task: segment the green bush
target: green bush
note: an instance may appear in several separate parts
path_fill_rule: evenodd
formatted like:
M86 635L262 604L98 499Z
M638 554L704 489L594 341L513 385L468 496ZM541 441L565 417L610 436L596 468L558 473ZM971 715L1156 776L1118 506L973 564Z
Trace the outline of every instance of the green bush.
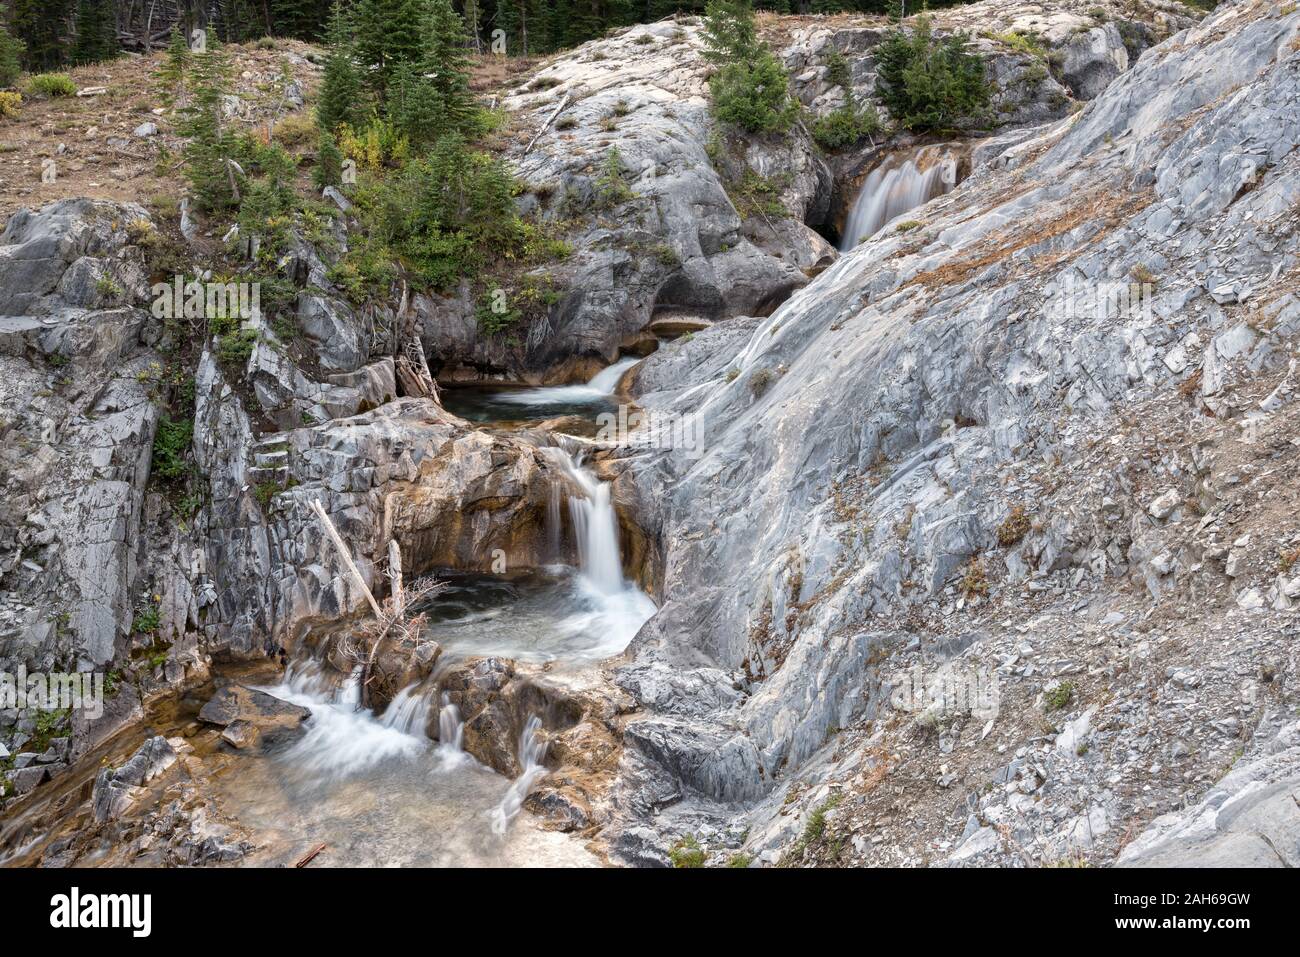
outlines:
M425 157L408 163L398 174L377 186L367 201L381 237L418 272L432 289L447 289L478 273L488 264L518 255L526 237L513 200L518 185L503 164L489 154L469 148L459 136L447 136L439 140Z
M853 146L865 138L875 134L880 130L881 124L879 114L872 105L858 111L851 102L813 123L812 134L815 142L825 150L834 151Z
M183 477L188 469L185 456L191 444L193 435L193 419L180 419L174 420L164 415L158 420L152 451L152 474L161 480L172 481Z
M707 853L693 836L687 834L674 844L669 853L670 860L675 868L685 868L690 869L703 867L707 859Z
M798 114L798 104L789 94L788 77L781 63L766 45L758 40L753 10L749 0L711 0L707 7L704 25L705 58L720 67L709 80L714 112L720 121L734 124L751 133L772 133L787 130Z
M935 39L928 17L920 15L911 33L900 27L886 36L876 50L880 96L895 122L908 129L919 131L951 131L963 122L980 118L988 101L989 89L985 80L983 58L968 51L968 40L962 33Z
M798 115L798 103L789 95L788 78L782 65L770 50L764 49L751 62L729 64L721 68L710 80L714 112L720 121L734 124L751 133L773 133L787 130Z
M28 89L31 94L46 97L59 97L74 96L78 90L76 84L69 75L60 73L47 73L31 76L28 81Z
M833 151L853 146L865 138L878 132L881 124L879 115L873 104L859 110L854 92L848 62L840 52L834 51L825 58L828 71L827 81L833 86L841 86L845 95L845 103L828 115L815 121L811 131L815 142L823 149Z

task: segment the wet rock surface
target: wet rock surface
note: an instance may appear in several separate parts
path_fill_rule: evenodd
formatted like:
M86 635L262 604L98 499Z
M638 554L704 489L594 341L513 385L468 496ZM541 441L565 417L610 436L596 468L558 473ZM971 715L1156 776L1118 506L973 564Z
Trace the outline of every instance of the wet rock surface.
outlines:
M953 192L910 214L922 226L902 234L885 231L838 262L740 341L711 353L709 332L647 363L645 405L697 416L706 454L633 455L623 479L639 488L643 519L664 541L663 607L639 635L622 680L647 712L629 725L610 838L616 858L643 863L663 858L675 835L699 834L717 863L739 847L767 862L1013 864L1112 859L1126 835L1208 787L1263 725L1266 700L1294 698L1290 578L1260 554L1288 554L1297 531L1284 513L1295 492L1281 476L1298 452L1290 435L1297 242L1294 230L1296 125L1281 115L1295 99L1296 13L1237 5L1144 54L1079 115L1008 148ZM948 715L894 701L912 667L987 679L1003 696L995 713L961 704ZM1143 291L1146 309L1069 299L1071 289L1094 292L1108 281ZM1242 179L1200 174L1241 156ZM802 840L815 811L835 840ZM1234 552L1257 556L1251 573L1221 564ZM758 805L740 819L726 808L739 799ZM886 809L901 797L909 810L901 818ZM657 843L644 827L657 808ZM1247 314L1273 318L1241 329Z

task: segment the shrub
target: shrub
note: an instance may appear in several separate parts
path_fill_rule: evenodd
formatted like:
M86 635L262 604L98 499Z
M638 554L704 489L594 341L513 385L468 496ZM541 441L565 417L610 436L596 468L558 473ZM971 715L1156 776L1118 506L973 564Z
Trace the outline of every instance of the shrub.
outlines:
M670 859L675 868L698 868L703 867L707 859L707 854L699 845L696 839L690 835L686 835L674 844L669 853Z
M0 117L9 118L18 117L22 103L22 98L21 94L14 92L0 91Z
M985 596L989 593L990 588L983 562L979 558L974 558L967 564L965 573L959 587L962 594L968 599Z
M1074 686L1072 682L1066 681L1059 684L1050 691L1045 692L1044 701L1046 710L1050 712L1064 709L1070 703L1074 696Z
M275 141L286 147L300 146L308 142L312 138L316 125L313 117L305 112L288 115L275 124L272 137Z
M707 7L704 28L705 58L720 67L710 80L714 112L720 121L732 123L752 133L772 133L787 130L798 114L798 104L789 96L788 77L781 63L766 45L758 40L751 0L711 0Z
M798 103L789 95L788 78L783 67L771 51L764 49L752 62L727 64L709 80L714 112L720 121L734 124L751 133L772 133L786 131L798 115Z
M69 75L60 73L47 73L31 76L28 81L28 90L34 95L46 97L63 97L76 95L77 86Z
M890 32L876 49L881 98L895 121L906 129L942 131L955 129L959 124L981 115L989 96L982 57L968 51L968 38L960 33L941 38L934 38L928 17L920 15L911 33L901 27Z
M151 462L152 474L161 480L170 481L183 477L187 471L185 456L191 444L193 435L193 419L172 419L164 415L158 421L154 439Z
M1030 530L1031 524L1022 505L1016 505L997 530L997 540L1000 546L1009 547L1019 543Z
M342 176L343 155L334 136L327 132L322 132L319 138L316 167L313 174L313 182L319 190L327 186L336 186L340 184Z
M872 104L860 110L857 104L848 63L841 52L833 51L826 59L828 83L843 88L846 100L843 105L814 123L812 133L815 142L825 150L834 151L855 145L865 137L875 134L880 128L880 116Z
M609 209L630 201L635 198L635 194L622 179L624 170L620 153L616 148L612 148L607 152L600 174L595 182L597 209Z
M409 163L392 181L380 187L374 201L379 227L395 250L405 257L433 289L444 289L478 273L485 264L519 255L526 236L513 200L518 186L504 165L489 154L470 149L459 137L447 136L438 141L426 157Z
M850 101L814 123L812 133L815 142L825 150L832 151L854 146L863 139L878 132L881 126L879 114L871 104L859 111Z

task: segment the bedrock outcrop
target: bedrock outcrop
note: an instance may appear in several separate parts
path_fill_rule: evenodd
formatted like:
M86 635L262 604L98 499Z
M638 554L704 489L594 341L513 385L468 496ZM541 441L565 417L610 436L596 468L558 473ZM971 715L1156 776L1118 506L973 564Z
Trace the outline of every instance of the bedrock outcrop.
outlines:
M1217 651L1248 671L1281 649L1293 604L1291 580L1263 561L1249 584L1207 558L1245 547L1234 486L1242 468L1233 420L1260 430L1290 402L1299 316L1296 295L1300 69L1300 16L1291 7L1236 3L1147 51L1081 112L996 155L955 191L907 214L918 228L881 230L743 335L712 328L654 354L635 377L648 407L697 419L705 449L630 455L619 482L664 546L663 606L639 635L620 682L644 704L645 716L630 723L613 846L628 861L664 860L664 832L709 829L723 849L755 821L787 823L755 830L748 851L778 855L797 819L783 801L828 796L824 778L799 779L817 754L843 754L838 729L859 727L856 776L894 764L904 745L893 742L883 661L951 634L940 661L973 655L1058 602L1102 619L1129 601L1154 620L1211 591L1221 602L1185 614L1249 633L1252 642ZM1148 812L1150 796L1116 787L1087 765L1083 745L1053 751L1090 798L1083 809L1068 783L1047 804L993 808L974 776L966 782L973 806L1025 833L1030 861L1068 853L1086 831L1089 852L1112 855L1126 822ZM1049 749L1067 723L1132 707L1131 687L1099 661L1096 672L1115 675L1093 702L1075 701L1037 730L998 740L1000 748ZM1165 764L1145 772L1171 806L1232 753L1223 740L1166 778ZM1002 672L1041 711L1066 677L1012 655ZM1267 509L1252 520L1284 549L1294 534ZM1172 646L1194 661L1205 637L1186 623ZM1177 733L1148 715L1119 737ZM725 810L748 801L769 809L748 820ZM1215 698L1181 695L1200 721ZM933 840L962 841L963 814ZM1236 730L1259 721L1253 705L1241 704ZM1284 656L1278 674L1293 682L1294 656ZM972 722L969 707L950 720L958 731ZM1274 452L1290 462L1297 452L1291 443ZM946 770L937 793L961 780ZM649 835L643 821L666 807ZM1137 290L1121 304L1110 293Z

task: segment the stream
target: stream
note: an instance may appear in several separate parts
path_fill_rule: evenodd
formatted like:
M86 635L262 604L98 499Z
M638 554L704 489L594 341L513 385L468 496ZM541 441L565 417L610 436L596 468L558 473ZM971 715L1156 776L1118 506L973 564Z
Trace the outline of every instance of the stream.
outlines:
M486 767L462 750L463 724L435 677L400 691L381 715L362 708L357 675L343 679L311 659L292 663L281 682L259 689L312 711L302 736L290 745L245 762L241 773L222 776L222 803L270 848L247 859L248 864L280 863L290 848L300 851L304 842L328 845L330 865L532 866L596 864L596 859L573 838L543 829L520 811L531 789L547 773L540 718L529 716L515 751L522 772L512 781ZM567 504L579 566L552 565L525 576L443 575L447 588L413 610L428 615L427 633L443 650L439 663L488 656L565 669L586 669L622 652L656 608L653 601L623 575L617 517L608 483L597 480L579 453L557 444L543 449L581 494L566 496L558 486L554 489L547 530L557 544L562 533L559 511ZM624 373L639 360L624 358L582 386L446 390L448 410L486 422L524 421L562 414L592 415L618 402L614 393ZM425 733L434 714L439 725L437 743ZM452 399L474 390L468 405Z
M279 678L242 679L237 668L216 683L235 681L311 711L298 733L244 750L223 744L220 730L196 720L210 687L117 743L67 787L88 791L99 763L119 768L148 733L188 740L223 816L237 823L253 847L238 863L245 866L291 866L323 844L311 866L594 866L600 863L578 837L552 830L521 810L531 790L546 776L546 739L539 714L526 715L513 754L521 771L512 779L486 767L463 749L465 728L458 710L437 682L449 666L489 655L591 683L601 661L621 653L657 607L623 572L618 520L609 485L595 478L580 442L561 437L539 449L567 481L554 484L546 521L558 562L519 576L439 574L447 587L412 610L427 614L427 634L442 648L435 673L398 693L379 715L361 705L360 674L342 675L304 646ZM623 359L581 386L497 388L467 398L481 427L509 428L559 413L591 416L618 403L615 391L624 373L639 360ZM50 800L40 800L6 823L0 842L0 863L37 863L48 846L80 826L74 817L50 828ZM80 863L119 863L120 850L111 838L99 837ZM577 554L577 566L558 563L559 555ZM158 857L145 854L129 863L158 863ZM446 396L466 398L468 390L446 389ZM465 414L467 406L448 402L449 407Z

